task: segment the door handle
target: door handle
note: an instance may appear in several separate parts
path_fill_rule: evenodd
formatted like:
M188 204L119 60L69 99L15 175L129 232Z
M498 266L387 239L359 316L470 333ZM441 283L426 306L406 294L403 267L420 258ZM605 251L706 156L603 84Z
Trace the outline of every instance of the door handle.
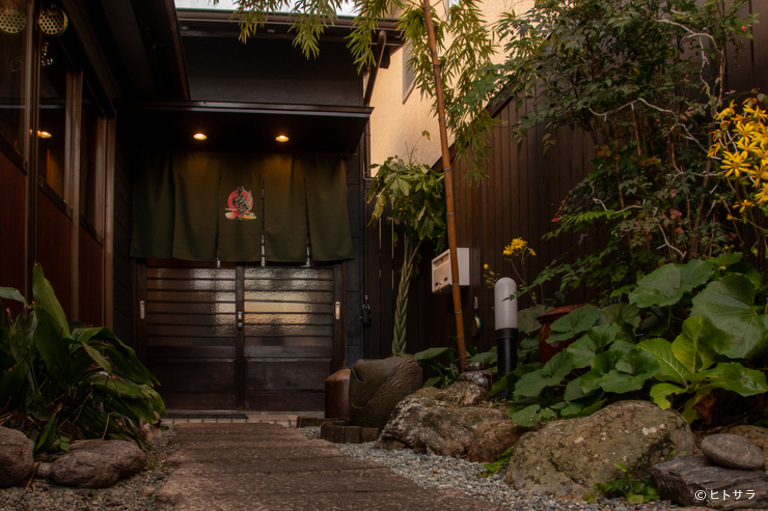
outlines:
M335 302L335 318L336 320L340 320L341 316L341 305L339 301Z
M237 327L238 331L243 329L244 319L244 315L243 311L237 311L236 316L237 323Z

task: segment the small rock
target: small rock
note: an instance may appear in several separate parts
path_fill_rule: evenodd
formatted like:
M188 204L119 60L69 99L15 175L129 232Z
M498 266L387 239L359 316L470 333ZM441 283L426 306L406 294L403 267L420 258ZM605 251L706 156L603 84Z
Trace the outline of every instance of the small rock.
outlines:
M0 427L0 487L6 487L15 485L25 479L32 471L34 465L33 450L28 439L22 432L8 428Z
M703 506L711 508L727 510L738 509L763 509L768 507L768 476L761 470L750 471L727 468L715 465L705 456L697 455L677 459L656 465L651 472L654 483L662 498L674 501L684 506Z
M705 456L715 463L722 466L735 469L748 470L752 470L764 468L766 460L762 450L749 440L738 435L730 434L715 434L704 438L701 444L701 449Z
M88 441L73 445L71 451L54 461L50 469L50 476L58 485L85 488L104 488L114 485L119 479L128 477L140 471L148 463L145 455L133 442L113 440L114 441Z
M745 438L750 441L762 450L766 459L765 469L768 471L768 428L748 425L740 425L727 430L726 433L731 434L738 435Z
M51 474L51 463L43 462L39 462L37 466L35 473L35 477L39 479L46 479L50 478Z

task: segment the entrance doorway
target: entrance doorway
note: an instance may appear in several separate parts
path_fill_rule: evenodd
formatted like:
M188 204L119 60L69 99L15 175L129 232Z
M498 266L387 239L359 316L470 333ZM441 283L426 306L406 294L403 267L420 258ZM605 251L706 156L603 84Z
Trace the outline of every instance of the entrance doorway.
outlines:
M138 280L139 297L138 352L160 383L159 391L169 409L301 411L322 410L324 406L324 380L343 363L345 345L343 337L343 263L309 267L267 266L236 263L208 263L150 259L139 263Z

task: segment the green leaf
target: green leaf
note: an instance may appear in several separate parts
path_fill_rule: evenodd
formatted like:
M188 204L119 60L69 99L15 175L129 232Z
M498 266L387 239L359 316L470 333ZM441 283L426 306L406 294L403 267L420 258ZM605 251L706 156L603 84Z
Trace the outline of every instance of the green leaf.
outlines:
M687 389L671 383L659 383L651 387L650 395L655 404L662 409L668 409L671 407L671 403L667 398L671 395L685 393Z
M766 375L762 371L746 368L741 364L736 362L718 364L714 369L708 372L710 384L722 389L735 392L742 396L749 396L768 392L768 384L766 384Z
M102 369L108 373L112 374L112 366L98 350L89 345L89 341L95 336L101 333L102 328L95 327L93 328L74 330L74 340L79 343L84 350L95 363L99 365Z
M22 395L23 389L27 374L28 367L25 361L20 361L3 373L0 379L0 409L4 408L6 405Z
M441 381L441 378L438 376L437 376L429 378L424 384L424 387L434 387L437 383Z
M69 347L69 339L63 337L61 329L55 318L44 308L36 308L34 312L37 319L36 342L37 349L45 364L51 377L54 381L65 385L70 383L66 377L69 370L71 355Z
M598 381L600 386L605 392L624 393L639 390L647 380L656 374L659 370L659 365L653 355L647 352L636 349L621 356L616 364L616 368L609 372Z
M55 413L51 415L44 428L37 440L34 447L34 453L39 454L47 451L55 442L57 433L56 415Z
M528 427L532 427L540 420L541 416L540 410L542 406L535 404L526 407L510 415L510 418L516 422L519 426Z
M536 318L550 309L543 305L537 305L520 310L518 314L518 328L520 332L527 334L537 331L541 328L541 323Z
M50 283L44 276L42 267L37 263L33 270L33 301L49 312L56 322L63 333L64 337L71 337L71 332L64 311L55 295L54 291Z
M672 348L672 343L660 338L655 338L638 343L638 348L645 350L654 355L661 369L655 378L661 381L675 381L686 387L691 378L691 373L674 355Z
M478 353L467 360L471 363L481 362L486 363L489 367L497 362L497 352L493 351L484 352Z
M692 373L692 374L708 368L715 363L716 353L700 343L700 336L703 326L704 318L692 316L685 320L682 326L682 331L672 344L672 351L676 359Z
M581 398L585 396L585 394L581 387L582 375L568 382L562 398L568 401L574 401Z
M701 335L702 343L719 354L738 359L748 359L766 351L768 347L768 315L757 313L754 308L755 289L751 282L741 274L730 274L717 281L711 283L693 299L692 316L705 317L704 325Z
M687 292L706 283L714 274L716 267L711 262L694 259L682 266L671 263L663 266L639 280L637 288L629 294L629 302L641 308L645 308L653 306L665 307L676 304L683 296Z
M570 356L564 351L558 353L542 368L522 376L516 384L514 390L514 399L516 400L522 397L532 397L540 395L541 391L548 387L560 384L564 379L574 368Z
M680 268L681 274L681 281L682 287L687 293L694 289L707 283L714 274L717 268L716 265L710 262L697 259L693 259Z
M580 368L590 366L595 356L598 349L596 344L589 335L584 335L564 350L570 354L575 368Z
M684 292L681 288L681 275L680 268L674 264L666 264L639 280L637 288L629 294L629 302L641 308L645 308L653 306L666 306L674 304L682 298Z
M23 303L25 307L28 305L26 300L17 289L8 287L0 287L0 300L7 299L17 301Z
M415 361L427 360L435 358L442 354L451 349L450 347L440 347L438 348L429 348L423 351L415 353L413 357Z
M597 321L600 315L600 309L592 305L587 304L554 321L551 326L551 333L547 341L549 343L569 339L589 330Z

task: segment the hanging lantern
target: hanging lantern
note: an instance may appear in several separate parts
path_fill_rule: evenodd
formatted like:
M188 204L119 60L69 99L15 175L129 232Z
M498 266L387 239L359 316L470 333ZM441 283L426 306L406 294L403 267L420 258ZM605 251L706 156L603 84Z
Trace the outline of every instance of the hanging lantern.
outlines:
M41 31L46 35L52 37L57 37L63 34L66 29L67 29L69 22L68 18L64 11L54 6L41 10L38 21Z
M21 32L26 26L27 18L26 13L15 7L6 7L1 9L0 10L0 30L5 33L10 34L16 34Z

